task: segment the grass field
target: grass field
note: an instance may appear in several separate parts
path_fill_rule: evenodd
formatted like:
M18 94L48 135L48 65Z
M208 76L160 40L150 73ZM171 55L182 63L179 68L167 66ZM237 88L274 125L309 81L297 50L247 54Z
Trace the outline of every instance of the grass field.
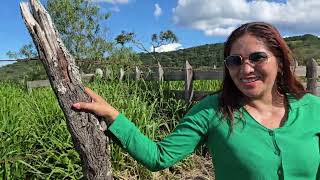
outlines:
M67 129L63 114L59 107L55 96L50 88L40 88L28 93L25 87L11 83L0 83L0 179L79 179L83 176L82 173L79 156L73 147L71 137ZM94 90L107 99L107 101L121 111L135 123L140 129L145 134L152 139L158 141L172 130L186 111L187 108L183 101L177 100L173 98L170 89L183 89L183 82L166 82L159 84L156 82L126 82L110 81L108 82L94 82L86 85ZM199 164L203 166L203 162L197 163L195 159L202 159L196 155L190 157L171 168L157 173L152 173L140 165L116 145L112 143L112 164L114 175L116 179L138 178L143 179L178 179L182 177L181 174L186 174L192 170L198 168ZM195 90L217 90L220 84L218 81L195 81ZM197 154L203 154L204 149L200 149Z

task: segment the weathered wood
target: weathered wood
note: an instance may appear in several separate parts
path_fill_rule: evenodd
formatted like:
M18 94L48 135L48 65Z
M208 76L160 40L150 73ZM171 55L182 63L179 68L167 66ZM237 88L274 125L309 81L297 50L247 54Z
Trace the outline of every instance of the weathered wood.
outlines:
M185 100L187 104L190 104L192 100L193 96L193 75L192 66L188 63L190 62L186 61L185 78Z
M103 72L101 68L97 68L95 71L95 78L101 79L102 77L103 79Z
M49 80L40 80L38 81L27 81L27 86L28 92L31 92L33 88L41 87L45 87L50 86L50 84Z
M318 79L317 70L317 63L313 58L311 59L307 62L307 67L306 65L307 70L306 74L307 80L307 90L312 93L312 94L317 95L317 77Z
M120 68L120 74L119 81L123 81L125 72L124 72L123 68Z
M109 79L113 78L112 75L112 71L108 68L106 68L105 71L105 79Z
M91 100L88 95L84 92L84 88L81 82L79 71L72 56L65 47L52 21L50 16L38 0L30 0L31 12L27 3L23 2L20 5L23 18L28 29L37 48L39 54L48 76L51 85L58 100L60 106L66 118L68 129L70 132L76 149L80 155L85 179L112 179L112 172L110 158L110 149L107 147L108 139L103 132L99 130L100 124L97 117L91 114L84 112L77 112L71 109L72 104L79 101L90 102Z
M87 82L92 80L94 78L95 74L85 74L81 75L81 78L82 82L88 81Z
M182 81L185 79L184 76L184 72L180 71L182 72L167 72L163 74L163 81ZM143 74L143 71L142 73L138 73L140 78L139 79L143 79L145 81L159 81L159 72L152 72ZM125 79L133 80L133 81L138 79L138 78L137 73L131 73L125 74L125 73L121 67L120 71L120 75L119 80L122 81ZM178 77L175 77L175 75L178 75ZM166 79L167 76L170 79Z
M306 77L306 66L297 66L295 69L294 73L296 76L305 77ZM317 66L317 71L320 72L320 66Z
M164 81L164 71L159 61L158 64L158 79L160 82Z
M51 86L51 85L49 81L50 80L38 80L36 81L27 81L26 85L29 92L31 92L33 88L47 87ZM94 78L95 74L85 74L81 75L81 78L82 82L88 81L87 82L92 80Z
M223 78L223 71L221 70L216 70L214 71L193 71L193 80L222 80ZM168 72L164 73L164 81L181 81L185 80L185 72L183 71L178 71L174 72Z
M139 69L136 65L135 72L135 80L140 80L142 73L141 69L140 71Z
M185 72L183 71L179 71L173 72L167 71L169 72L164 73L164 80L167 81L184 81L185 79Z

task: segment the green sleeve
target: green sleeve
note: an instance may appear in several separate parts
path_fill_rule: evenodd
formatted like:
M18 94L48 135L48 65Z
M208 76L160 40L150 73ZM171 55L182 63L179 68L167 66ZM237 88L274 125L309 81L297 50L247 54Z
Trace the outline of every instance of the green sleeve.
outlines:
M155 142L141 133L137 127L122 114L119 115L112 124L109 129L118 139L123 147L131 156L150 170L153 171L159 171L174 164L193 152L199 144L201 144L205 140L209 125L208 121L211 113L210 109L206 108L206 103L201 103L192 108L191 110L180 122L172 133L159 142Z

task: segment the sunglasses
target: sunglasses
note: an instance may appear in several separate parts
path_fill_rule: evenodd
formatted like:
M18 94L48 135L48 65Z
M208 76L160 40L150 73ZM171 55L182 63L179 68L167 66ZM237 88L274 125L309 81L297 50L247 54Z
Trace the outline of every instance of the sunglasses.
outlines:
M230 69L237 68L241 66L244 62L244 57L243 57L240 55L229 55L224 61L227 68ZM256 65L266 61L268 58L268 54L264 52L252 52L248 57L249 60L252 65Z

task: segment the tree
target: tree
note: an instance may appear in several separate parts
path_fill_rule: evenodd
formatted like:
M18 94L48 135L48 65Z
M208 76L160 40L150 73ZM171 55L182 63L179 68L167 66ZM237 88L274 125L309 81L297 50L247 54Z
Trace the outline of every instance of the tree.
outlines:
M151 42L153 49L153 53L157 52L156 51L156 48L160 47L160 46L172 43L178 42L178 38L177 37L171 30L166 30L168 31L161 31L158 36L158 34L153 34L151 37L151 41L153 42Z
M126 43L133 42L135 38L135 34L132 32L128 32L122 31L121 34L118 35L115 39L117 44L120 44L122 48L123 48Z
M167 30L165 31L160 31L160 33L158 34L152 34L151 39L152 51L148 50L141 41L137 40L135 34L132 32L128 32L122 31L120 35L118 35L115 39L118 45L120 43L123 48L126 43L132 43L139 49L147 53L150 53L152 57L155 61L159 61L159 59L157 56L156 48L165 45L172 43L178 42L178 39L174 32L170 31L172 30Z
M52 19L57 29L61 36L61 38L72 55L77 59L102 59L105 55L105 54L113 49L113 43L106 41L107 28L102 27L104 22L108 20L111 15L110 13L101 13L99 7L91 2L87 0L47 0L46 8L51 16ZM6 53L8 57L13 59L22 58L29 58L33 57L38 56L34 47L33 42L29 44L25 45L17 52L10 51Z
M38 53L36 51L34 46L32 42L28 43L30 44L25 45L21 48L20 48L19 52L8 51L6 54L9 58L14 59L24 58L28 59L33 58L38 56Z
M104 57L105 53L112 49L112 43L107 42L106 39L107 29L102 27L103 23L112 15L109 13L101 13L99 7L87 0L47 0L47 9L53 20L55 24L57 29L61 35L61 37L66 46L76 59L84 58L91 59L100 59Z

